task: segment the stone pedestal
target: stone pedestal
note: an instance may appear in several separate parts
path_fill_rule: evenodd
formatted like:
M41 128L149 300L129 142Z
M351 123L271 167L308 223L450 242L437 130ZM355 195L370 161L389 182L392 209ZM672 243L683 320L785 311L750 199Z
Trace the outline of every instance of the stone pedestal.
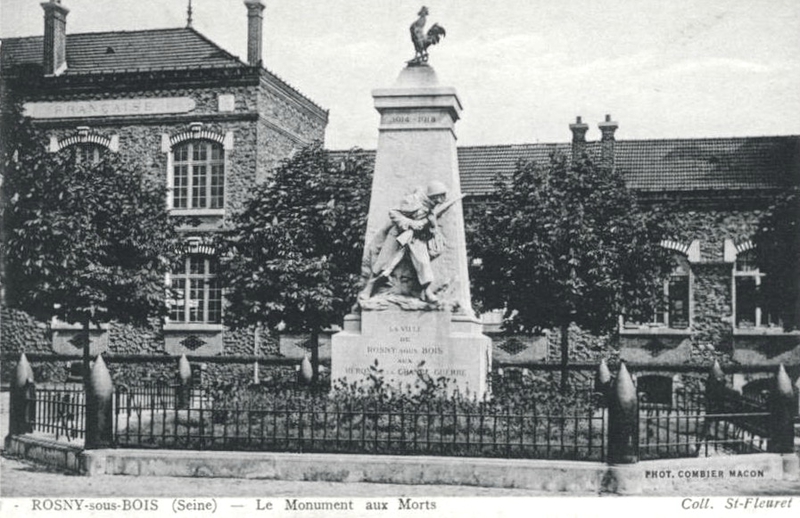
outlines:
M407 255L395 269L396 276L388 293L361 299L361 313L348 316L343 331L332 337L332 377L350 382L366 378L377 359L386 379L402 385L414 385L419 367L434 378L444 377L452 380L451 387L483 397L487 390L487 378L491 361L491 340L481 332L480 322L472 311L462 205L459 201L437 219L438 233L445 240L437 246L440 253L430 262L434 280L430 285L438 299L436 305L420 301L416 273ZM461 196L456 139L454 128L462 109L454 88L440 86L435 71L429 65L405 67L392 87L373 90L375 106L381 116L367 229L365 238L364 283L370 278L370 265L375 263L375 252L386 239L386 230L392 226L389 210L400 208L412 193L423 191L434 181L445 185L449 200Z
M351 315L346 319L344 330L333 336L332 379L345 379L349 382L367 378L374 367L381 371L385 381L395 387L408 387L413 390L418 388L419 374L426 374L433 379L446 378L448 382L447 387L450 392L458 391L462 394L482 398L488 391L486 374L491 367L491 341L480 332L480 323L466 316L454 315L447 311L418 311L389 310L385 311L364 311L361 316Z

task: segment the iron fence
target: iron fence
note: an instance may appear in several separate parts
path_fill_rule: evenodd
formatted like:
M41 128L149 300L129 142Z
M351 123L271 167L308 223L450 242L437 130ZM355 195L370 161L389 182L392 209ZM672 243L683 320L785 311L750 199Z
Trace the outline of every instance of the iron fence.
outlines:
M31 384L25 394L25 403L33 417L32 427L33 431L55 436L56 440L63 438L68 440L79 439L84 439L85 435L86 408L85 393L82 386L76 386L50 387L46 388L36 387Z
M156 381L150 381L134 385L119 385L115 390L115 404L124 407L138 407L154 409L162 409L175 408L177 403L176 399L178 384L160 380Z
M117 447L216 450L256 450L282 452L310 452L489 457L606 461L608 443L608 416L603 395L584 389L562 405L529 402L518 405L448 401L417 405L400 402L338 402L326 395L294 391L277 397L273 394L247 406L221 402L197 388L182 395L178 383L156 382L132 386L118 385L113 397L114 442ZM770 438L768 399L746 397L725 386L713 394L683 390L675 392L670 403L651 403L640 393L638 408L638 456L641 460L765 452ZM86 400L82 386L39 388L30 383L26 388L25 399L31 430L70 440L85 438Z
M141 447L213 450L260 450L264 451L494 457L540 459L603 460L605 456L606 412L602 409L574 409L570 412L551 413L546 411L511 412L483 404L466 407L455 402L441 402L424 406L384 405L378 403L340 404L322 398L256 408L207 406L203 403L186 409L146 408L141 407L117 408L115 419L115 442L120 447Z
M675 393L672 404L655 404L639 400L639 457L643 460L684 457L692 457L765 452L769 435L768 422L770 415L763 402L746 398L731 389L726 389L710 399L706 393L681 391Z

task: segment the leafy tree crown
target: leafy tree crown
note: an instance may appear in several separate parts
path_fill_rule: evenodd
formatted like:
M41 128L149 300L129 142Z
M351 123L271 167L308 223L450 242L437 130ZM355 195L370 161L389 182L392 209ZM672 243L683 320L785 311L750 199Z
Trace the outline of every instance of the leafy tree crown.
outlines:
M665 228L659 215L641 210L634 195L616 169L597 166L587 155L573 161L561 154L553 154L547 165L521 161L510 178L498 177L487 209L472 230L471 255L481 259L472 272L475 293L484 308L505 309L507 329L517 332L529 332L576 323L583 328L595 332L613 330L620 314L625 313L632 318L646 319L652 315L662 283L671 266L669 253L659 246Z
M371 180L371 169L358 151L350 152L339 162L317 142L300 150L280 165L269 182L259 185L241 212L234 217L232 230L223 236L221 247L226 251L221 270L228 303L225 313L225 322L234 327L264 323L272 328L282 322L290 329L298 331L317 331L326 326L339 323L355 300L358 288Z
M178 250L178 235L166 209L166 189L148 175L140 163L115 153L107 152L99 162L88 160L77 161L69 148L56 153L46 152L42 137L27 119L19 118L5 148L4 225L7 300L10 306L22 309L41 319L55 316L70 323L105 322L113 319L122 322L145 323L150 317L165 314L165 275Z

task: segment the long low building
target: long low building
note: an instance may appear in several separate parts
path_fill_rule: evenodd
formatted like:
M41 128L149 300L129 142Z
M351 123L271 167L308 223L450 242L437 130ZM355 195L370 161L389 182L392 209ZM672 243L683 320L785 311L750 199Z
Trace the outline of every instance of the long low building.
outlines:
M467 224L480 215L498 177L511 177L520 160L548 164L551 153L573 154L585 151L600 162L617 168L644 206L661 205L678 212L681 227L678 233L664 237L661 245L674 252L675 268L663 285L667 306L647 322L620 322L618 335L605 344L619 350L621 359L640 364L703 364L719 356L744 364L790 364L795 378L800 371L800 333L785 331L782 323L760 307L758 288L767 272L760 271L754 263L754 245L752 239L763 216L780 194L800 183L800 136L787 136L645 140L616 140L617 123L609 117L598 123L599 140L588 142L586 136L590 128L579 118L569 126L573 140L556 143L458 147L462 191L470 196L464 201ZM556 330L543 337L497 338L495 358L504 362L557 359L559 338ZM603 346L598 353L597 337L583 337L576 329L573 356L577 360L593 360L606 353ZM499 328L499 316L490 314L483 315L489 332ZM737 376L736 385L743 386L752 376ZM363 151L369 157L375 156L373 151Z
M255 331L230 332L223 326L223 288L215 278L215 251L205 240L242 204L253 185L264 180L279 161L301 147L323 138L329 113L263 66L261 55L263 4L258 0L245 0L249 50L246 61L232 55L189 26L171 29L71 34L66 31L68 8L55 0L44 3L44 36L5 39L0 48L0 103L5 114L14 103L20 103L42 133L42 144L52 153L74 152L89 158L115 152L134 157L169 189L169 213L179 219L186 242L186 256L169 280L178 296L171 303L170 317L148 331L110 323L92 332L92 351L123 355L216 357L294 355L301 357L305 353L303 336L285 335L280 343L268 338L260 345ZM609 117L599 123L599 140L586 141L590 127L578 118L560 143L459 147L458 152L462 191L470 196L464 207L468 225L491 193L496 175L511 175L520 159L546 162L552 152L572 153L585 150L618 170L645 204L668 204L685 221L679 234L664 236L663 245L675 253L675 269L663 285L668 305L648 322L620 322L618 342L575 334L573 354L576 360L596 360L609 347L618 348L621 358L638 363L671 364L703 363L720 354L740 363L786 363L796 378L800 367L800 335L788 332L759 305L758 287L766 274L754 266L752 237L762 216L779 194L800 183L800 136L646 140L616 140L617 123ZM60 321L42 322L3 307L2 351L8 358L22 351L80 357L77 327ZM557 357L557 333L539 337L505 337L498 333L497 314L486 314L486 331L496 335L495 360L506 362L546 361ZM42 370L48 377L63 378L65 360L56 368Z

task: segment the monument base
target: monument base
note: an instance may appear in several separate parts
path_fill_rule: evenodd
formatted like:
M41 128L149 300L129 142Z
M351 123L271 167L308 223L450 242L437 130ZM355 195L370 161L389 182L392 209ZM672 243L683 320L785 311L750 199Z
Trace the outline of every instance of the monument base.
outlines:
M420 374L426 374L434 380L444 378L448 380L447 387L451 394L457 391L470 397L482 398L489 393L488 378L491 367L491 339L481 333L482 327L477 319L445 311L419 311L388 310L384 311L363 311L361 315L349 315L345 318L344 329L332 337L331 375L334 385L340 380L349 383L367 381L377 367L386 383L397 388L419 389Z

